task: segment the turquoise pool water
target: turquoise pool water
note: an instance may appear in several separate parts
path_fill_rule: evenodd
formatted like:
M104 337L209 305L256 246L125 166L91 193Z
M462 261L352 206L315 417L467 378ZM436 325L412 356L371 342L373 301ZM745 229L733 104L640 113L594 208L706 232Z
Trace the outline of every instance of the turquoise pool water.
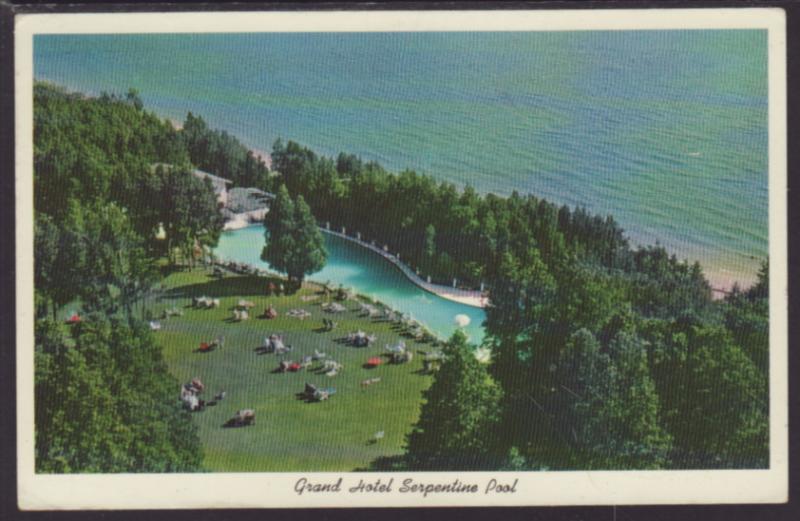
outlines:
M470 323L464 330L472 343L479 343L485 335L481 325L485 318L484 310L444 299L423 290L411 282L395 267L375 253L341 238L325 234L325 240L329 255L327 265L319 272L312 275L308 279L320 282L330 282L334 285L343 285L386 304L399 311L408 313L438 335L449 337L457 328L454 321L455 315L464 314L470 318ZM259 258L265 241L263 226L255 225L243 229L224 232L214 253L220 258L248 263L255 266L270 267Z

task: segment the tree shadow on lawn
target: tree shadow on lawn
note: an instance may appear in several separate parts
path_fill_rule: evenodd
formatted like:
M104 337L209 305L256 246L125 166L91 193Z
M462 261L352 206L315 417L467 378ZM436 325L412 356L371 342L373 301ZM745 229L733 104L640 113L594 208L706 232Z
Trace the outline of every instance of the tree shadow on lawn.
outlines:
M368 466L354 469L355 472L386 471L403 471L408 470L407 463L405 462L404 455L385 456L381 456L370 462Z
M165 299L188 298L206 296L214 298L238 296L268 296L267 287L268 283L279 284L283 282L281 278L250 275L233 276L222 279L215 279L200 283L191 284L170 289L160 296L160 300Z
M222 428L231 428L235 429L238 428L242 428L255 425L255 420L249 423L237 422L235 418L231 418L225 422L222 426Z
M315 398L304 392L295 393L295 398L298 400L308 404L317 404L321 403L326 400L322 400Z
M158 269L162 277L162 278L166 278L170 275L174 273L184 272L189 270L189 266L174 265L170 264L166 264L159 267Z

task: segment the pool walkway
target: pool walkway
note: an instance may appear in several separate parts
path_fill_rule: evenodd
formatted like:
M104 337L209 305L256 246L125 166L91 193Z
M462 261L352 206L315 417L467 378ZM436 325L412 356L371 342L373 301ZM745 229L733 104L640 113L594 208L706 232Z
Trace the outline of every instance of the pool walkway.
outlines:
M460 289L438 284L430 283L423 279L402 262L394 255L380 248L375 245L333 230L328 229L325 227L320 227L321 231L341 238L357 244L374 252L380 255L389 262L395 265L408 279L421 288L442 298L470 306L480 308L486 307L488 300L488 293L475 290L470 290Z

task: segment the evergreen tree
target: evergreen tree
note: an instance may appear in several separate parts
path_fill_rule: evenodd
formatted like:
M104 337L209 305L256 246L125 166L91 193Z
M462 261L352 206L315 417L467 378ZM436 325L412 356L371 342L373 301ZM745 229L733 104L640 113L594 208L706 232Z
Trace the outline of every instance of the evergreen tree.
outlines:
M83 244L75 233L75 228L64 228L59 226L47 214L41 214L35 221L34 249L35 253L35 275L34 286L37 294L42 297L41 303L43 306L37 314L41 316L41 311L49 306L54 320L58 309L65 305L77 295L80 290L81 279L79 275L81 267L85 264L85 252L82 248ZM79 210L76 206L75 213Z
M286 273L290 281L300 285L305 276L320 270L327 260L327 252L324 246L324 240L310 209L301 195L293 202L285 186L281 186L269 211L265 216L266 244L262 252L262 260L269 262L273 269Z
M324 245L324 239L315 219L309 207L302 196L298 196L294 205L294 220L293 241L294 249L290 255L290 264L287 269L289 280L295 280L299 286L305 277L322 269L327 261L327 251Z
M294 204L285 185L281 185L277 192L276 196L264 218L265 234L266 243L262 251L261 259L269 263L274 270L284 273L289 271L291 264L291 256L295 249L294 229L295 225L295 213Z
M659 397L649 371L647 354L644 342L634 334L622 331L612 340L608 350L613 368L608 374L611 384L611 394L604 400L599 414L587 424L587 438L598 441L592 443L594 450L606 451L606 468L622 469L659 468L665 465L671 445L671 437L661 426Z
M407 454L410 468L417 470L445 469L450 470L463 470L483 468L502 457L496 454L501 448L497 446L496 429L499 418L501 390L488 373L486 366L477 361L463 333L456 331L445 347L445 359L432 385L424 394L424 402L419 420L408 438Z
M732 334L735 342L740 346L765 376L769 376L769 300L768 277L768 263L765 262L759 272L757 283L745 292L740 291L737 285L725 301L725 322L728 329Z
M202 455L196 429L177 398L179 384L169 374L158 346L153 342L149 331L140 324L130 327L124 322L110 321L94 314L68 330L62 325L50 320L39 320L36 327L35 430L36 471L45 473L140 472L185 472L199 470Z
M734 343L731 334L724 327L685 320L668 323L654 323L649 325L646 335L653 346L653 375L661 401L665 426L674 439L674 450L671 457L673 466L677 468L707 468L764 467L768 462L768 396L766 379L740 347Z
M141 237L135 233L125 212L113 203L106 205L84 208L82 240L84 250L92 253L85 256L85 263L81 268L82 281L78 293L86 309L102 310L113 314L120 306L130 318L134 303L156 282L157 274L153 260L147 256Z
M170 260L174 263L176 259L174 253L177 248L191 267L194 263L196 247L211 247L217 244L224 222L214 191L209 180L197 178L185 168L156 169L162 177L160 208L163 212L161 219L166 232Z

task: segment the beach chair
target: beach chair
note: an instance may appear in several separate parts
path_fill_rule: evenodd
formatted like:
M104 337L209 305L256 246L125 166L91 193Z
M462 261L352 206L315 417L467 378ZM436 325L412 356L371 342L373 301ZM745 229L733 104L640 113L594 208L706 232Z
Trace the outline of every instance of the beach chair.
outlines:
M313 384L305 383L305 385L303 395L310 399L314 397L314 396L318 391L317 387Z
M233 424L236 426L240 426L255 425L255 413L254 409L244 409L236 412L233 418Z
M323 389L318 389L313 393L312 399L316 401L323 401L327 400L331 396L336 394L336 389L331 387Z

